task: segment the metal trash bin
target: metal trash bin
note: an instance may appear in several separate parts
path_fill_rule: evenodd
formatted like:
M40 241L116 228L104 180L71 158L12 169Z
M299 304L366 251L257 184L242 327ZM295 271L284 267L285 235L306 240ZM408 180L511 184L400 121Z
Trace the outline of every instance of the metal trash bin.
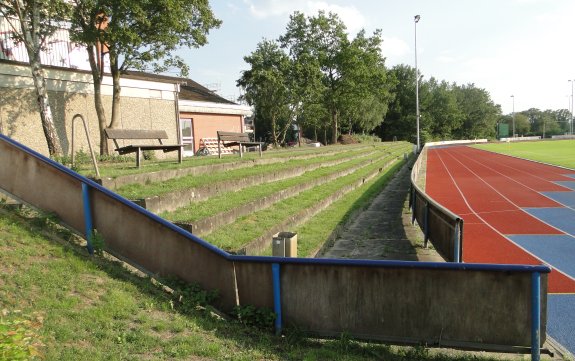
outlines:
M297 257L297 233L289 232L280 232L273 235L272 246L272 252L273 256L278 257Z

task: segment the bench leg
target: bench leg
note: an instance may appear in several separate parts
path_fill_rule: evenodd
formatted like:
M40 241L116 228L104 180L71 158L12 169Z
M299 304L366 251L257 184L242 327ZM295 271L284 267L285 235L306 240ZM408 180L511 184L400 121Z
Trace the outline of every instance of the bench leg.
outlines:
M239 146L240 159L241 158L243 157L243 153L242 149L243 147L241 143Z
M140 168L141 160L141 150L139 147L136 152L136 164L137 168Z
M178 162L181 163L182 163L183 159L183 147L179 147L178 152Z
M259 152L259 156L262 157L262 148L261 144L259 145L258 146Z
M221 160L221 147L220 140L218 137L218 155Z

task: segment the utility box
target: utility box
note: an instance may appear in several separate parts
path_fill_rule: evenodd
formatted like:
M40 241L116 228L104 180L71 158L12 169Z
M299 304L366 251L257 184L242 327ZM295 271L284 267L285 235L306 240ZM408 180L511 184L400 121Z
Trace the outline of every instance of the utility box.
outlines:
M272 252L273 256L278 257L297 257L297 233L289 232L280 232L273 235L272 246Z

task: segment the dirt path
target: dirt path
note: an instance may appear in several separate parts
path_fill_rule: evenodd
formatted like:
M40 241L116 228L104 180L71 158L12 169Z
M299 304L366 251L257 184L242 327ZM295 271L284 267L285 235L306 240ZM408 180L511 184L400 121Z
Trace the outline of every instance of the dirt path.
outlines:
M384 190L377 196L366 210L360 213L352 220L346 226L336 239L319 257L326 258L373 259L425 261L436 261L440 262L444 260L431 248L427 249L423 247L422 235L419 229L411 224L411 216L407 204L410 182L410 175L413 159L411 159L394 177Z

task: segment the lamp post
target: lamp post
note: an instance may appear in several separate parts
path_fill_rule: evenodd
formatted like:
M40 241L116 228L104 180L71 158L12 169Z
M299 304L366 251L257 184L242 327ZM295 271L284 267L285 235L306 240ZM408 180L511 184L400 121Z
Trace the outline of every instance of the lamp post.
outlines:
M573 135L573 124L574 120L573 113L573 85L575 81L575 80L568 80L571 84L571 91L572 89L571 96L571 113L570 130L570 134Z
M512 101L512 108L512 124L513 138L515 138L515 119L514 102L514 95L511 95Z
M420 19L420 15L414 16L415 42L415 64L416 86L416 117L417 139L417 152L421 151L420 150L420 128L419 124L420 120L419 103L419 78L417 60L417 24Z

